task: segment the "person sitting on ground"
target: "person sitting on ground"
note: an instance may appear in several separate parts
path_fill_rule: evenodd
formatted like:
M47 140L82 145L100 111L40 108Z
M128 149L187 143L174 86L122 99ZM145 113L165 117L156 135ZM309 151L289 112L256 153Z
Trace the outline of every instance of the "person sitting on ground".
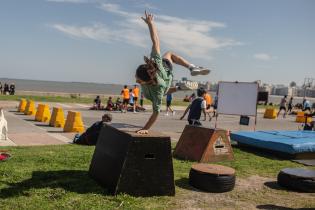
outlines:
M183 98L183 102L190 102L190 99L188 95L185 95L184 100Z
M123 110L122 109L122 102L119 96L116 100L115 105L115 106L114 110L119 111Z
M109 113L107 113L102 116L102 120L96 122L83 133L80 135L81 134L76 134L73 140L74 145L75 144L86 145L96 145L101 129L102 128L104 123L107 123L112 121L112 115Z
M100 96L96 96L95 100L94 98L94 103L92 108L95 110L100 110L101 108L101 101Z
M114 104L112 100L112 97L110 96L107 101L107 104L105 110L109 111L113 111L114 107Z
M191 102L196 98L196 94L194 93L192 93L189 98L189 102Z
M135 77L137 82L141 85L144 96L152 102L153 113L152 114L142 129L138 130L137 133L142 134L147 134L149 129L150 129L157 119L159 115L162 103L163 97L165 94L175 92L183 87L171 87L173 76L172 67L174 63L182 66L187 68L190 72L192 76L201 75L206 75L210 73L210 70L205 68L196 66L187 61L183 58L176 54L172 52L168 52L161 56L160 49L160 42L155 25L153 21L153 15L148 13L145 10L145 17L142 18L149 28L151 40L153 44L152 49L151 55L151 59L144 57L145 64L140 65L137 69ZM187 82L187 90L195 88L190 86Z

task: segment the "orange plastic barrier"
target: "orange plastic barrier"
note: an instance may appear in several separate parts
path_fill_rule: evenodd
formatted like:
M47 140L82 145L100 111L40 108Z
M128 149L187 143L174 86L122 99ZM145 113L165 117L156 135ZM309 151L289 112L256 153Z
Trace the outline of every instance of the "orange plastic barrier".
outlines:
M84 127L81 115L81 113L79 112L68 111L68 113L67 117L63 131L66 132L78 132L80 133L84 132Z
M51 116L49 108L49 105L45 104L39 104L37 108L37 111L35 116L35 120L41 122L49 122Z
M65 122L64 113L62 108L54 107L53 108L52 115L50 120L49 125L53 127L59 127L63 128L65 124Z

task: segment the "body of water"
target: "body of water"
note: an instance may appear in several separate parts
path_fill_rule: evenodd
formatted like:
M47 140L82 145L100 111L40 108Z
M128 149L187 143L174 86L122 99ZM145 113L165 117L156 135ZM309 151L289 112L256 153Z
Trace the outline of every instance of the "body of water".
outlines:
M120 95L121 90L122 90L124 85L116 84L104 84L96 83L74 82L66 82L50 81L32 80L16 79L0 78L2 85L6 82L7 83L14 83L16 86L16 90L18 94L21 91L47 92L58 93L68 93L85 95L89 94L94 95ZM174 94L174 98L184 98L185 95L191 95L194 91L179 91ZM279 104L282 96L278 96L270 95L269 98L269 102L276 103L274 104ZM303 97L294 97L293 104L302 103ZM308 99L313 103L315 103L315 98ZM129 87L132 88L134 84L129 84ZM214 96L216 92L211 92L211 95Z

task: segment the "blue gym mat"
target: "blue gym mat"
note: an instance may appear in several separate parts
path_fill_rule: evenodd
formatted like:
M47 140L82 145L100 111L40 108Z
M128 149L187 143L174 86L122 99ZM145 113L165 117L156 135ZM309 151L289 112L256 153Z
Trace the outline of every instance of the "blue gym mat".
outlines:
M253 132L247 131L240 131L236 132L231 132L231 139L237 142L258 148L268 149L269 150L282 152L291 154L315 152L315 131L257 131Z

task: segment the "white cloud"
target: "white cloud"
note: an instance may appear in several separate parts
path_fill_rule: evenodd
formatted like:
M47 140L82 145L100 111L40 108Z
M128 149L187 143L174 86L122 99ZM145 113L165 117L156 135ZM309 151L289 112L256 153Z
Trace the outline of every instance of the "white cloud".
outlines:
M212 30L225 28L227 26L224 23L202 20L187 19L164 15L156 15L155 21L162 45L166 48L192 57L210 59L213 51L224 47L238 45L242 44L232 39L220 38L215 37L210 34ZM52 27L64 33L74 37L85 38L91 39L104 42L109 42L118 41L142 47L148 47L150 43L147 26L141 19L142 14L138 13L133 13L122 10L118 4L104 3L99 5L99 7L106 12L117 15L120 19L115 24L115 26L111 26L103 24L96 24L88 26L78 26L59 24L52 25Z
M253 57L258 60L265 61L269 61L273 59L275 59L277 58L266 53L256 53L258 54L254 54Z
M75 3L85 3L90 1L88 0L47 0L45 1L52 2L60 2Z

